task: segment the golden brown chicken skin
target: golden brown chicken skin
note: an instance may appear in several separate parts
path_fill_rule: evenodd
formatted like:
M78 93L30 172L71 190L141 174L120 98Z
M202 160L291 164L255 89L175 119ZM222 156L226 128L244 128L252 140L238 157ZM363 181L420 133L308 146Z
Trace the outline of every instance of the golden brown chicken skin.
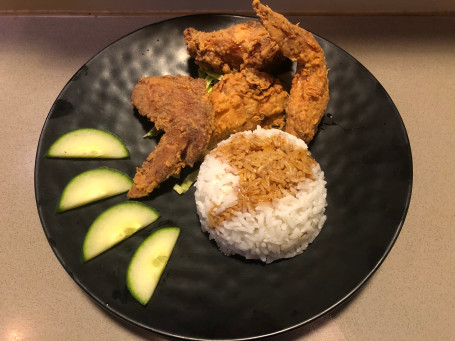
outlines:
M194 79L190 77L177 75L178 76L169 76L143 77L134 88L131 99L133 105L141 115L148 117L154 123L156 128L165 132L158 144L143 163L141 168L138 168L133 180L134 184L128 193L128 198L137 198L146 196L170 176L179 174L182 167L187 165L192 166L207 148L213 129L214 117L205 86L205 81L201 79Z
M273 11L267 6L262 5L259 0L254 0L252 4L255 11L261 22L267 30L274 41L278 43L283 54L288 58L297 63L297 71L293 79L288 103L286 105L286 131L302 139L307 143L312 140L316 132L329 100L329 92L326 63L323 50L311 33L298 26L291 23L283 16Z
M288 94L278 81L266 73L251 69L245 69L240 72L232 73L224 75L220 82L215 85L209 95L212 105L215 117L215 125L210 145L212 145L228 137L230 134L242 131L254 129L259 125L265 128L270 128L275 127L279 129L283 128L284 124L284 110L285 104L288 98Z
M241 70L245 68L251 68L259 70L268 70L284 59L278 45L270 36L266 29L258 21L252 20L247 22L235 25L228 28L212 32L202 32L192 28L185 29L184 34L185 43L189 54L202 69L215 71L222 74Z

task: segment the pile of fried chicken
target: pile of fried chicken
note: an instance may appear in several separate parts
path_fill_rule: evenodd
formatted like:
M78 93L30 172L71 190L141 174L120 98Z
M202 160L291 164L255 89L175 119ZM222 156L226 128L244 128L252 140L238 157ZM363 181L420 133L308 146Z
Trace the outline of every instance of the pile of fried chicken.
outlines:
M259 125L265 128L279 128L308 142L312 141L329 99L327 71L323 50L311 33L291 23L283 16L273 11L258 0L251 3L260 21L253 20L221 30L207 33L188 27L183 33L189 54L200 68L223 74L222 79L207 93L205 79L179 75L143 77L134 88L131 99L133 105L139 113L154 122L155 128L165 131L158 144L135 174L133 186L128 193L129 198L145 197L171 176L178 175L183 167L194 165L206 151L233 133L254 129ZM277 79L267 73L286 58L296 63L297 67L289 95Z

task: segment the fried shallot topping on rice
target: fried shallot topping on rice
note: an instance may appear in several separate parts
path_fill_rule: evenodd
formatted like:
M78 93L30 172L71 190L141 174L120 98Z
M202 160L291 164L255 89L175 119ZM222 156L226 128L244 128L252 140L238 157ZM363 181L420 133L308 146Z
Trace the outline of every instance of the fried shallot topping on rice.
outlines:
M216 206L212 208L209 215L212 227L220 226L224 221L231 219L235 212L245 212L263 204L272 204L274 199L279 199L295 193L297 185L307 179L315 180L312 169L316 162L310 155L309 151L288 141L285 137L279 134L266 137L255 134L239 134L232 137L228 143L221 144L213 152L215 157L229 164L235 171L235 175L239 176L239 183L236 189L238 198L236 203L219 213Z

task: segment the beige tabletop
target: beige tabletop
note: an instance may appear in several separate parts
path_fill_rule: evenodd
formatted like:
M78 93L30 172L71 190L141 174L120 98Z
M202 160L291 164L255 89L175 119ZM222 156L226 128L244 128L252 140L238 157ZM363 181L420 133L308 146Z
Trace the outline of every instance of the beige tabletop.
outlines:
M414 172L413 192L408 214L400 235L392 250L380 268L355 296L346 303L313 323L272 339L281 340L455 340L455 154L453 150L455 143L455 17L393 17L327 16L290 19L344 48L374 74L388 92L402 116L411 142ZM91 56L114 40L135 29L160 20L165 17L6 17L0 17L0 133L2 153L0 164L0 224L1 232L0 256L2 260L0 267L0 340L155 340L161 337L130 326L98 307L71 279L55 257L43 233L35 203L33 178L36 147L42 127L52 104L67 81Z

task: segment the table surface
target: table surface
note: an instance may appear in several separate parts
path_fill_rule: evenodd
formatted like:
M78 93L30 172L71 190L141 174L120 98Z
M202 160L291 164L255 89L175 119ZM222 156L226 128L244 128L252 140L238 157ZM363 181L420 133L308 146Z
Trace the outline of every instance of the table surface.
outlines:
M455 340L455 195L455 155L453 148L455 141L455 17L410 16L406 17L360 16L326 16L322 17L294 17L290 19L345 49L374 74L392 98L403 118L412 148L414 175L413 193L407 217L400 235L392 250L380 268L354 297L340 307L312 323L272 339L279 340ZM53 102L70 77L93 55L108 44L133 30L168 17L22 17L0 16L0 132L2 151L0 166L1 237L0 256L3 260L0 266L0 289L4 297L0 305L0 340L157 340L161 337L136 328L107 313L89 298L71 279L55 257L44 235L36 209L33 184L35 155L40 132Z

